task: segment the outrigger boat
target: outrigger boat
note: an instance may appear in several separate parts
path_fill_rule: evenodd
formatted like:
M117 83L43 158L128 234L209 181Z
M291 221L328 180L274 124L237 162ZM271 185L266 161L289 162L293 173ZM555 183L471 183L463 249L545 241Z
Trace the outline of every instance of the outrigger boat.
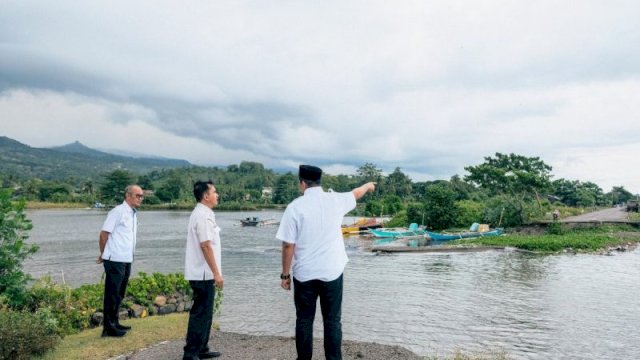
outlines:
M261 219L258 217L254 217L252 218L248 217L244 219L240 219L240 222L242 226L256 226L273 225L277 225L278 223L273 219Z
M432 240L441 241L447 241L452 240L474 238L481 237L500 236L503 232L503 228L497 228L490 231L481 232L477 231L473 232L472 231L455 233L440 233L425 231L426 235L428 235Z
M411 237L412 236L420 236L425 234L425 230L418 227L417 223L413 223L407 228L388 228L370 229L369 232L373 234L375 237L382 238Z
M342 226L342 235L360 234L361 232L365 232L370 229L374 229L381 228L382 224L378 222L375 218L365 219L367 218L361 218L351 224Z

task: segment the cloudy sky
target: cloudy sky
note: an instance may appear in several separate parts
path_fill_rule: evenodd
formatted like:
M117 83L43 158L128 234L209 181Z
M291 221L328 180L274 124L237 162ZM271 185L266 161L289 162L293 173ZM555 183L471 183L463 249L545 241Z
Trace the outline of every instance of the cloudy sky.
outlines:
M597 182L605 192L618 185L638 194L640 190L640 1L525 1L185 1L48 1L4 0L0 2L0 134L36 147L55 146L77 141L97 149L116 149L187 160L198 165L227 165L245 160L261 162L271 168L296 167L300 163L314 163L331 173L351 173L368 161L389 173L397 166L417 181L449 178L454 174L465 175L464 166L477 165L497 152L539 157L553 167L554 178Z

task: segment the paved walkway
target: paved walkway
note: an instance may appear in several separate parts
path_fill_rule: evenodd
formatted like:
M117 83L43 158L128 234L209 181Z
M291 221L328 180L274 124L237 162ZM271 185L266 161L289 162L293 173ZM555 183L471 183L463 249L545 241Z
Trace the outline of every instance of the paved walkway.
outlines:
M629 222L628 214L623 207L616 207L614 208L608 208L601 210L596 211L585 214L563 218L559 221L564 222L576 223L579 222L592 222L596 221L607 222Z

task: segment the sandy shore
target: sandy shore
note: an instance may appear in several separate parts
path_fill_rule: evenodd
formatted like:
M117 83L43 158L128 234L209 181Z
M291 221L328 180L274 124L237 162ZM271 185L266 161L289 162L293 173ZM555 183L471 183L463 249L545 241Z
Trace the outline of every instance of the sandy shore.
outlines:
M292 337L262 336L257 336L224 332L213 332L209 344L211 348L222 353L221 359L256 360L288 360L296 358L295 341ZM342 349L344 360L358 359L381 360L405 360L420 359L422 358L402 347L351 341L344 340ZM178 341L168 341L115 358L119 360L129 359L136 360L182 359L184 343L183 339ZM314 339L314 359L324 359L322 339Z

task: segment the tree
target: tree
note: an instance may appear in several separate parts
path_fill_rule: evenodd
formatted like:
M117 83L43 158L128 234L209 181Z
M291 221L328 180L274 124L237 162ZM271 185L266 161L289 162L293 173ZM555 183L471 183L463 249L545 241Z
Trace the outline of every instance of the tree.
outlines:
M625 203L629 200L633 199L634 195L630 192L626 190L623 186L613 186L612 191L606 194L606 197L610 200L612 204L620 204Z
M405 174L401 171L399 167L396 167L394 171L388 176L385 183L387 192L398 196L402 198L409 196L412 192L412 182L410 178Z
M173 203L181 197L184 186L184 182L179 172L172 171L165 183L161 186L156 193L158 198L164 201L168 201Z
M277 204L287 204L289 203L299 196L298 178L289 172L279 177L277 181L274 191L273 198L273 202Z
M379 182L382 177L382 169L377 168L375 164L367 162L359 168L358 167L357 173L363 180L363 182Z
M520 218L523 223L525 218L525 204L528 199L534 199L538 202L539 211L543 212L540 197L541 193L551 188L550 175L551 167L537 157L526 157L514 154L505 155L497 152L495 158L485 157L485 163L475 166L464 167L470 174L464 177L466 181L470 181L485 189L492 195L507 195L513 198L515 202L519 207Z
M122 202L124 197L125 188L133 183L135 176L131 173L125 170L115 170L106 176L106 182L101 187L101 198L103 202L112 204Z
M25 241L28 237L28 232L32 227L31 223L27 218L24 212L24 201L13 205L10 199L10 192L7 190L0 190L0 297L6 297L8 301L11 305L18 305L22 302L26 285L30 277L22 271L22 264L25 259L38 250L36 245L25 244Z
M432 228L438 230L447 228L454 224L456 218L455 201L455 193L449 184L445 182L440 182L429 186L426 189L426 199L424 207L425 211L425 222Z

